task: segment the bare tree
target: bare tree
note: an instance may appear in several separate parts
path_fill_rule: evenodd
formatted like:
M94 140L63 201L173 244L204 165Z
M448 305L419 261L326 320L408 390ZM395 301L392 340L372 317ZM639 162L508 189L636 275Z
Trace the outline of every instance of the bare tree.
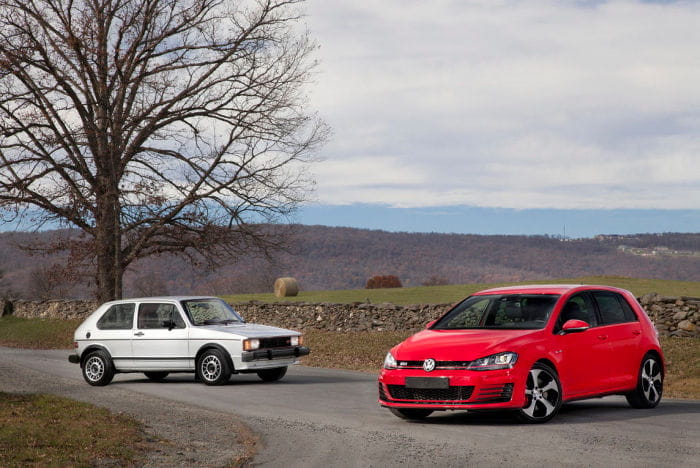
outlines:
M254 246L266 251L279 245L275 230L264 227L285 217L303 200L310 183L303 170L327 135L327 128L316 116L305 111L304 88L315 65L310 56L316 46L300 24L299 0L8 0L0 0L0 205L5 217L19 218L37 227L48 221L83 230L82 247L69 245L94 262L98 298L106 300L122 296L122 273L136 259L159 253L197 252L215 259Z
M7 281L4 277L4 272L0 268L0 299L7 299L7 298L12 296L13 295L11 291ZM2 316L2 310L0 310L0 316Z
M135 297L156 296L168 295L168 289L167 285L159 274L151 271L142 274L133 279L132 286L133 293Z
M32 299L45 300L69 297L70 291L73 286L72 277L65 274L65 268L60 265L53 264L51 265L39 265L31 269L25 285L24 295L28 298Z

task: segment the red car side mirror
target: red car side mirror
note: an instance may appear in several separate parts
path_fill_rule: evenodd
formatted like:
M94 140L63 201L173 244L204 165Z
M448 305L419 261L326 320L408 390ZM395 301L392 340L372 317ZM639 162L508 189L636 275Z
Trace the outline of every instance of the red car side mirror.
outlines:
M427 329L431 328L437 321L438 320L434 320L429 322L428 322L425 327Z
M569 333L582 332L590 328L590 325L586 322L582 320L575 319L571 319L564 323L562 327L562 332L565 334Z

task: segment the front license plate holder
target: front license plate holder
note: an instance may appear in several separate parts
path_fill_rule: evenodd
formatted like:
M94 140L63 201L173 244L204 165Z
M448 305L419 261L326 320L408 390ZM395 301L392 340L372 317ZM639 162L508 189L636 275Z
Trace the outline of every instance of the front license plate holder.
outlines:
M405 387L409 388L424 389L449 389L449 377L405 377Z

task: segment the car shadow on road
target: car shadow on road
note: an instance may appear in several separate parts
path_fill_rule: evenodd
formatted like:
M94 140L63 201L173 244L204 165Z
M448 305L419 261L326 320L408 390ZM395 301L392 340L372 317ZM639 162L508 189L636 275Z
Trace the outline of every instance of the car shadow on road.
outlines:
M255 374L234 374L230 380L221 386L273 385L290 386L321 385L326 385L349 384L360 382L367 382L367 379L362 376L355 376L351 374L339 376L323 376L315 375L311 376L303 375L288 375L279 381L271 382L264 382L258 378ZM183 373L181 374L172 374L162 381L158 382L154 382L144 377L138 377L138 374L132 374L127 378L122 378L115 382L126 385L131 384L138 384L151 383L155 385L172 385L197 383L205 386L202 382L196 381L193 374ZM376 388L376 383L372 382L373 388Z
M654 417L662 417L678 415L700 414L700 401L680 400L662 400L658 407L651 409L639 409L631 408L624 399L602 399L598 400L589 400L569 403L563 406L557 418L561 417L565 418L567 423L588 423L593 420L608 421L630 420Z
M603 399L574 402L563 405L559 413L554 419L547 423L548 426L560 424L587 424L598 422L631 421L637 419L653 417L671 417L678 415L700 414L700 401L668 400L664 401L655 409L634 409L629 407L625 401ZM437 412L425 420L412 422L419 424L446 425L490 426L523 426L514 417L513 412L471 411Z

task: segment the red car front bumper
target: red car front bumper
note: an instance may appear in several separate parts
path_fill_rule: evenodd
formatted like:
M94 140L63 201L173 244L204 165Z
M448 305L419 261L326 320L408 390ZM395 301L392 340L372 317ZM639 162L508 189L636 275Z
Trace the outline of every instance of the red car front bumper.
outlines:
M515 369L488 371L449 370L428 372L420 370L399 369L393 370L383 369L379 377L379 403L386 407L409 408L422 408L435 410L460 409L517 409L525 406L525 382L528 371L520 372ZM449 383L448 388L424 388L431 386L430 380L416 382L413 377L433 379L447 378Z

